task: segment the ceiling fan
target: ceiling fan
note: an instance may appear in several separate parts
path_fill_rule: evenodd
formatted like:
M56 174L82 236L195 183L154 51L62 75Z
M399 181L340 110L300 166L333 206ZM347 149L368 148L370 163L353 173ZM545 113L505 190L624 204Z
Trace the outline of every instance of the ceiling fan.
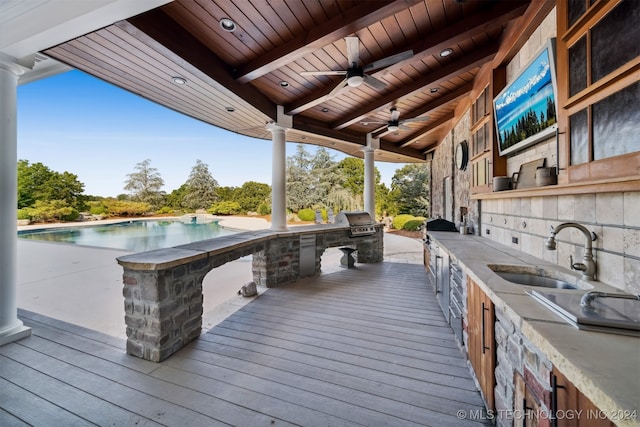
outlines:
M328 96L333 96L341 89L346 86L353 87L357 87L364 83L371 87L379 90L385 87L386 83L367 74L365 72L386 67L407 59L413 57L413 51L409 50L378 60L363 66L359 66L359 38L354 36L349 37L345 37L348 62L349 66L347 70L305 71L301 72L300 75L307 76L332 75L344 75L345 77L331 92Z
M388 132L396 132L400 130L410 130L410 128L403 123L418 122L426 121L430 118L428 116L424 116L406 119L399 120L400 113L394 106L390 110L390 120L385 122L377 121L364 121L361 123L365 125L372 124L386 124Z

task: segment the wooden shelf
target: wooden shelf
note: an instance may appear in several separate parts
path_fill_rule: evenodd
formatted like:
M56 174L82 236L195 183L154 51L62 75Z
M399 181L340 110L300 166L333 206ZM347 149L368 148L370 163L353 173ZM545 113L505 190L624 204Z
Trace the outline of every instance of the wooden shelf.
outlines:
M485 200L515 198L526 197L532 197L564 195L588 194L633 191L640 191L640 176L595 181L538 187L515 190L476 194L471 195L471 199L478 200Z

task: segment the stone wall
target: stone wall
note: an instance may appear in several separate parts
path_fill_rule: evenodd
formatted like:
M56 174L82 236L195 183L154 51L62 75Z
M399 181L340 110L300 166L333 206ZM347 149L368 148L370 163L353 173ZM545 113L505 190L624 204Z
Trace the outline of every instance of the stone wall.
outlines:
M300 278L300 236L307 234L315 234L315 274L319 274L321 254L329 247L348 246L357 250L357 261L361 263L374 263L383 261L383 230L381 225L376 225L374 235L350 237L348 227L316 227L307 231L243 233L177 247L119 257L118 262L124 267L123 282L123 293L125 300L125 321L127 328L127 353L148 360L160 362L201 334L203 306L202 281L209 271L228 262L249 255L253 255L252 267L254 281L259 285L271 287L293 282Z
M468 111L450 133L435 150L431 168L432 173L431 180L431 218L443 218L451 220L458 226L464 213L473 226L473 230L477 233L479 218L478 202L470 199L471 175L471 164L467 166L466 170L460 170L455 167L454 156L456 146L465 140L470 145L470 115ZM450 205L446 207L444 192L445 181L449 176L451 180L451 187L452 191ZM446 217L447 209L453 214L451 219Z

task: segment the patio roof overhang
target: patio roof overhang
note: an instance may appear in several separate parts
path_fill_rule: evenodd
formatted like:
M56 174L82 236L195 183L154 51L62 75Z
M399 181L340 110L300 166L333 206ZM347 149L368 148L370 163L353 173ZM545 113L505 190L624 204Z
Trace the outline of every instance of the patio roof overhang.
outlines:
M21 60L36 52L43 71L46 57L83 71L186 115L246 136L271 140L271 135L264 125L277 119L278 109L292 117L286 140L329 147L360 158L369 133L380 140L374 156L376 161L401 162L425 162L427 152L434 150L466 112L476 77L506 62L556 4L554 0L490 1L478 0L304 0L281 1L261 0L234 2L227 0L147 0L143 1L107 0L96 2L66 2L64 8L56 1L33 2L11 1L2 3L4 35L17 31L0 46L2 53ZM375 88L366 84L334 90L346 76L340 75L306 75L302 72L329 70L338 71L350 68L345 37L358 37L354 50L358 52L358 66L369 64L384 65L364 72L382 84ZM404 124L398 132L387 129L392 107L399 111L399 120L421 118ZM235 31L227 31L220 25L223 18L234 22ZM407 51L412 52L394 64L386 58ZM50 65L44 75L65 69ZM176 84L174 77L182 78L185 84ZM452 49L448 56L440 55L445 49ZM34 34L25 33L21 28L32 29ZM21 80L34 78L27 73Z

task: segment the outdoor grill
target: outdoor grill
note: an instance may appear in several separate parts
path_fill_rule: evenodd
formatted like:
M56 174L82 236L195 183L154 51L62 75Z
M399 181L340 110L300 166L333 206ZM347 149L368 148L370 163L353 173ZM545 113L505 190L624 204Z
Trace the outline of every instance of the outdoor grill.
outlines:
M365 236L375 234L375 228L371 216L366 212L341 212L336 215L336 224L348 225L350 227L349 232L350 237L354 237Z

